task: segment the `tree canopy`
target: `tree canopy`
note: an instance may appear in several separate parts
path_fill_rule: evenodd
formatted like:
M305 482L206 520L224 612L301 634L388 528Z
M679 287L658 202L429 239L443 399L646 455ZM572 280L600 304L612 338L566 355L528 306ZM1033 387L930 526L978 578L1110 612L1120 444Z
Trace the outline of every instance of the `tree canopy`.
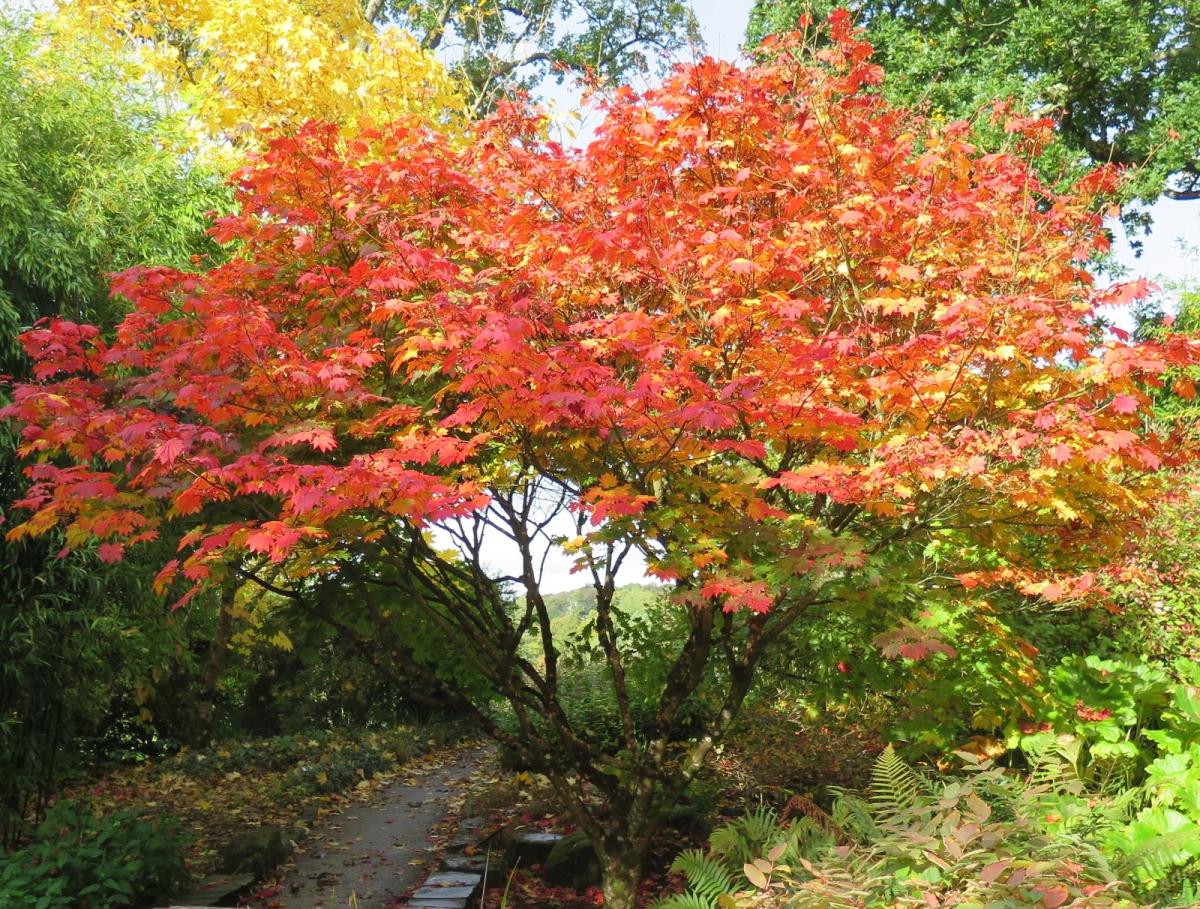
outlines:
M464 113L462 95L439 60L398 27L378 28L366 19L357 0L339 0L317 4L288 0L144 3L137 0L68 0L62 4L58 21L67 42L79 35L104 40L128 57L134 73L153 79L184 102L210 136L254 144L259 129L293 130L312 118L354 127L362 120L382 122L417 113L433 123L447 124Z
M912 2L857 0L846 5L820 0L758 0L752 10L748 38L755 43L768 34L795 28L800 15L811 14L819 21L833 6L848 6L867 33L889 75L884 89L890 98L905 105L927 105L931 113L952 119L976 116L998 98L1012 97L1021 104L1057 116L1061 150L1055 168L1076 155L1093 164L1114 163L1137 169L1130 195L1150 202L1161 194L1181 199L1200 195L1200 8L1191 0L1164 3L1153 0L1079 0Z

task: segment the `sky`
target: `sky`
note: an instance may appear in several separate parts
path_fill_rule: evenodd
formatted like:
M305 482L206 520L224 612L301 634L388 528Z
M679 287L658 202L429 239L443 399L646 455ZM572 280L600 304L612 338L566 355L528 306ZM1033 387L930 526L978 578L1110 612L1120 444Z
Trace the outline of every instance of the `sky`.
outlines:
M748 0L696 0L692 5L700 25L707 51L714 57L731 60L735 58L743 42L752 2Z
M1200 254L1186 252L1184 247L1200 245L1200 201L1182 202L1163 199L1152 208L1153 226L1151 233L1143 239L1143 251L1140 257L1135 256L1119 224L1114 223L1116 259L1127 271L1126 278L1145 277L1162 286L1200 276ZM706 51L716 57L733 61L737 59L744 37L752 0L695 0L693 7L700 25ZM553 551L546 557L541 586L546 593L575 589L591 582L585 575L571 574L571 560ZM488 568L500 574L512 574L518 562L514 548L494 533L485 542L485 560ZM550 100L561 111L575 110L579 105L579 94L566 87L549 91ZM629 560L618 577L621 583L645 581L643 561ZM575 144L583 144L597 124L595 113L586 116L576 129ZM550 530L568 537L575 534L569 522L565 520ZM1117 319L1118 325L1126 321L1127 317Z

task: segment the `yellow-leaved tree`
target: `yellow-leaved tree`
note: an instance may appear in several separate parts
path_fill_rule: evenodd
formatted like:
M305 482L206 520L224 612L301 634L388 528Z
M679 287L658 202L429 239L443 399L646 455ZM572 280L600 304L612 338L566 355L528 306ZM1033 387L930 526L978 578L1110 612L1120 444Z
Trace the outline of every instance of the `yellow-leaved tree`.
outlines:
M127 49L130 63L139 76L159 81L167 98L183 102L202 134L243 147L256 145L262 129L290 131L310 119L326 120L354 129L362 120L385 122L410 114L424 115L435 124L452 124L464 115L465 105L456 83L439 60L406 32L394 27L377 27L367 20L356 0L62 0L57 11L58 33L66 39L82 31Z

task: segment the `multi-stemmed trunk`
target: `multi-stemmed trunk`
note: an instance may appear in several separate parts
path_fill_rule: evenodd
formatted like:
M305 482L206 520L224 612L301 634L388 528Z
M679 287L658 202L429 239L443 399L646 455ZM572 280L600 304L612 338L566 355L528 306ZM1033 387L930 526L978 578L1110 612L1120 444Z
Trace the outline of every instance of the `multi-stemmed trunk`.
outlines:
M641 699L657 705L651 716L635 716L627 667L640 656L623 633L614 603L615 576L628 549L608 551L590 563L595 598L594 631L621 732L615 747L572 718L560 681L572 667L562 665L535 567L529 488L520 495L493 491L492 521L503 521L521 556L520 573L501 580L484 575L479 528L464 530L457 539L467 558L460 561L437 552L416 528L388 536L346 559L335 579L303 588L286 588L247 574L338 629L398 683L474 717L486 731L529 768L550 778L570 820L589 838L603 869L606 905L611 909L632 908L650 844L665 814L679 800L739 711L767 647L818 600L813 594L783 596L768 613L726 613L716 604L694 596L682 614L679 645L667 657L665 679L657 692L640 692ZM517 729L503 728L466 690L413 649L406 636L418 616L423 628L432 628L468 657L493 690L510 703ZM698 737L682 737L677 719L702 686L720 705ZM339 613L351 599L368 614L369 634ZM498 581L523 586L524 602L515 603ZM526 641L537 641L538 657L530 658ZM675 592L688 593L685 582Z

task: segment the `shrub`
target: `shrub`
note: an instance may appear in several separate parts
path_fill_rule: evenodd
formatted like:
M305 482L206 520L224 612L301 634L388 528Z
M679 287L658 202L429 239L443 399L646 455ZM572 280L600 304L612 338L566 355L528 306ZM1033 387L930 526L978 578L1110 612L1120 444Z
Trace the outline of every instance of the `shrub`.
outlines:
M183 751L172 760L176 768L190 776L202 778L214 778L234 772L284 771L302 780L307 770L320 765L352 765L370 777L425 750L425 743L418 740L415 732L407 727L366 733L347 730L313 732L305 735L288 735L230 743L200 751ZM455 739L462 731L456 727L433 726L423 731L429 745L442 744Z
M100 817L70 801L60 801L49 811L30 846L0 858L0 905L33 909L115 909L146 906L177 891L188 880L183 858L183 838L176 824L166 818L151 818L137 811L122 811Z

